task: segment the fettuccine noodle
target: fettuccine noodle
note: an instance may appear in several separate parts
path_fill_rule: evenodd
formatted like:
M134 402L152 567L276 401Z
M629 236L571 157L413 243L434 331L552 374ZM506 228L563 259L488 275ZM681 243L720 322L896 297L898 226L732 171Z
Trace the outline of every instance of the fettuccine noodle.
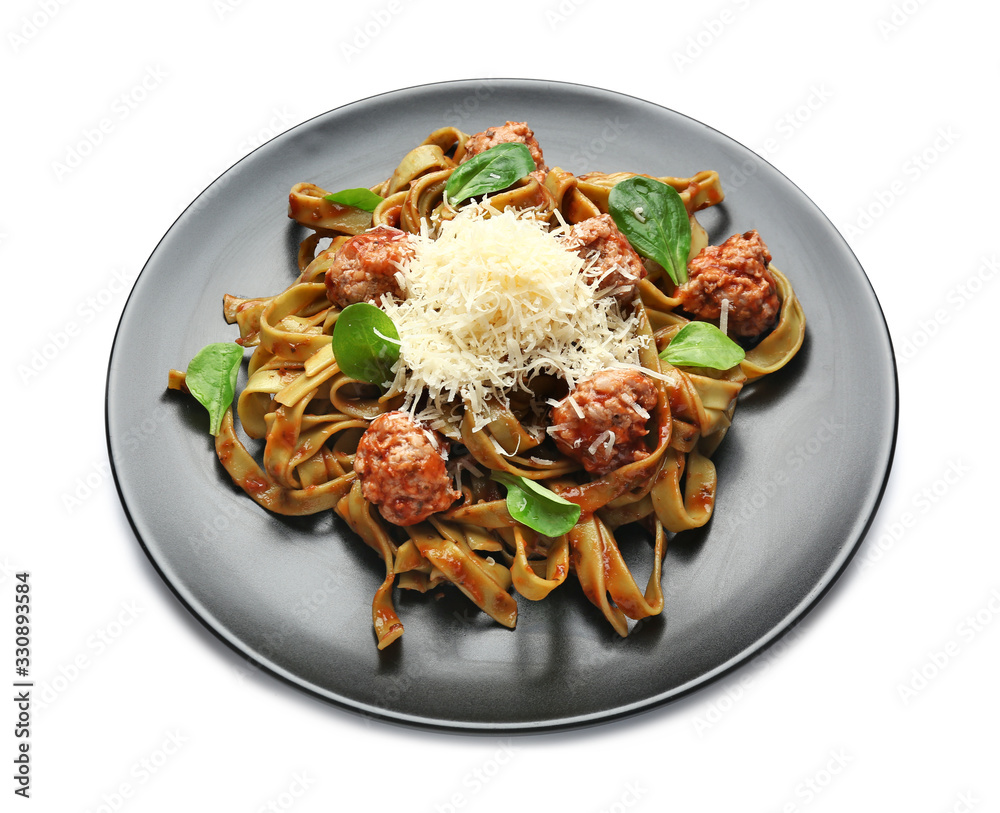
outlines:
M438 397L436 430L453 448L446 464L459 498L409 525L393 524L367 499L355 463L360 438L378 416L401 411L417 419L428 404L399 385L412 373L403 366L389 391L350 378L339 368L330 337L342 308L329 299L325 277L347 240L380 226L432 241L460 212L443 195L448 179L467 156L473 136L450 127L436 131L403 157L389 178L369 188L383 199L372 212L324 200L328 192L310 183L296 183L289 196L289 216L310 230L298 253L299 276L280 294L255 298L224 297L224 319L239 328L238 344L251 349L247 383L226 415L216 439L217 456L235 483L266 510L290 516L333 510L383 560L385 576L373 599L372 619L380 650L404 633L393 603L394 587L424 592L451 584L499 624L514 628L518 609L513 593L532 601L543 600L573 574L587 597L622 637L634 621L662 613L661 567L670 535L705 525L712 518L718 476L711 457L730 427L740 390L749 382L782 368L801 347L805 318L789 281L771 265L781 312L763 337L747 343L745 360L727 370L672 366L658 355L693 317L684 311L676 287L656 262L646 260L635 304L624 304L635 324L629 359L615 366L642 372L652 385L651 409L635 408L649 417L635 458L594 474L560 449L547 434L548 406L565 401L570 386L550 369L528 379L525 392L505 394L485 412L473 410L466 399ZM608 213L610 190L634 173L574 175L560 168L542 168L489 197L484 218L523 212L565 238L573 226ZM568 533L548 538L513 518L490 472L504 472L537 482L581 508L580 518ZM691 223L691 261L709 244L695 214L723 200L718 173L705 170L690 177L659 178L680 193ZM652 573L645 587L637 584L616 543L617 529L637 523L650 530ZM248 437L262 443L259 455L250 454L235 432L236 417ZM184 373L171 372L171 387L184 389Z

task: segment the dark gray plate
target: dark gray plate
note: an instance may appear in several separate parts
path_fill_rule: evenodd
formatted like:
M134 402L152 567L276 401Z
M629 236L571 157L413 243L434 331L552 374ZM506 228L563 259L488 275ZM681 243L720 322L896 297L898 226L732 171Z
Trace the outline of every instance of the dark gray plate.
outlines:
M476 730L544 729L596 722L646 709L689 692L750 658L801 617L840 573L865 534L878 505L892 460L898 411L895 367L884 317L862 268L834 227L800 190L751 151L704 125L646 101L587 87L542 81L492 80L454 82L401 90L354 103L306 122L264 145L221 176L185 211L154 250L125 307L110 360L107 394L107 433L116 482L133 529L154 565L182 602L213 632L253 662L313 694L354 710L401 722ZM729 194L724 205L702 214L713 242L754 227L759 230L801 298L809 322L806 344L788 368L744 391L732 430L716 456L720 480L717 513L708 528L672 539L664 567L665 612L620 640L573 583L538 604L520 599L521 615L515 632L495 625L457 594L440 598L397 590L397 608L406 628L403 640L379 654L369 621L371 599L384 574L382 562L331 513L301 520L270 515L233 487L215 457L202 408L192 399L164 391L169 367L183 368L203 344L236 337L220 313L223 294L270 295L295 277L294 253L302 232L285 217L287 192L296 181L311 181L330 189L370 185L388 176L403 155L433 130L450 123L472 133L509 119L530 122L550 163L574 172L626 170L680 176L716 168ZM642 585L650 569L649 543L638 535L624 546Z

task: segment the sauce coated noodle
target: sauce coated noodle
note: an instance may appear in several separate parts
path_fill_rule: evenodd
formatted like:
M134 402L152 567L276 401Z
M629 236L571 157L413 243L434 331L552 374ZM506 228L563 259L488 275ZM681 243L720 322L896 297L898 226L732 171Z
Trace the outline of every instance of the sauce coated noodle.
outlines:
M541 600L574 574L584 592L621 636L628 635L629 622L662 613L661 568L669 536L708 523L714 509L717 475L711 457L731 425L739 393L747 383L780 369L798 351L804 336L805 318L788 279L765 262L780 309L774 325L750 342L743 362L727 370L675 367L657 356L693 315L681 310L681 293L655 261L642 261L642 280L629 272L610 295L635 324L635 363L612 371L627 383L576 382L573 391L551 371L532 376L526 390L492 405L486 420L458 399L444 406L448 418L429 429L417 418L425 403L350 379L338 366L329 338L345 300L332 301L329 289L347 290L342 274L358 272L362 290L378 278L369 259L348 267L338 253L352 238L378 228L430 239L460 213L444 197L448 177L465 159L505 140L529 144L537 169L507 189L489 195L488 212L529 212L564 240L565 249L625 270L636 261L623 237L607 218L610 189L633 173L575 175L547 165L527 125L510 123L472 136L450 127L438 130L404 156L389 178L370 188L383 199L372 212L325 201L326 191L309 183L296 183L289 196L289 216L310 229L298 252L299 276L282 293L258 298L225 297L223 314L240 329L239 344L252 350L247 386L237 395L236 414L246 434L264 444L259 463L235 433L233 409L228 410L216 439L218 457L235 483L264 508L280 514L301 515L332 509L383 559L386 577L373 598L372 618L380 650L404 632L391 598L395 587L425 592L451 583L498 623L513 628L518 612L512 590L529 600ZM503 491L488 477L494 470L533 480L581 507L580 519L567 533L547 538L511 517ZM695 213L724 199L717 172L704 171L687 178L658 178L679 192L691 221L691 261L705 249L709 240ZM644 588L637 585L615 541L617 529L637 522L650 531L652 574ZM431 440L421 442L387 422L379 437L372 422L401 412ZM171 372L171 387L184 389L184 373ZM366 464L359 463L359 443L369 447ZM365 496L388 493L381 506Z

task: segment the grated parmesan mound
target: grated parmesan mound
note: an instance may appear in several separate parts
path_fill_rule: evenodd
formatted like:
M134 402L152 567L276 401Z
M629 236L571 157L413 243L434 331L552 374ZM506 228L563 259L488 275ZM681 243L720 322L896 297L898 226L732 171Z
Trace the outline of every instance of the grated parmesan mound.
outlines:
M396 326L400 337L400 358L389 394L405 393L407 410L413 411L425 390L430 397L419 418L437 426L455 425L462 419L448 406L459 400L473 413L475 431L489 423L491 403L509 405L508 392L527 390L533 377L546 372L566 380L569 386L606 368L639 366L638 351L648 339L638 335L639 320L633 313L623 314L613 297L599 296L599 282L588 283L583 271L589 263L565 247L561 239L564 227L550 233L548 224L530 211L500 211L480 205L464 207L453 220L443 222L436 240L425 231L412 239L413 258L399 270L406 299L397 302L385 297L381 305Z

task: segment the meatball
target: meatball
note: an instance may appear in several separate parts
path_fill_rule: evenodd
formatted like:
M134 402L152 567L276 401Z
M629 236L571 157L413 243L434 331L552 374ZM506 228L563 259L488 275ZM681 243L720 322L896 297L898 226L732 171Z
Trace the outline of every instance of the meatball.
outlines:
M461 162L469 160L470 158L502 143L522 143L527 146L534 160L536 167L536 171L529 174L542 183L548 170L540 146L534 136L533 132L525 122L514 122L508 121L503 126L491 127L482 132L470 136L465 145L466 152Z
M448 508L461 494L452 487L452 481L446 470L447 439L415 423L405 413L393 412L380 415L369 426L360 440L354 462L354 469L360 479L364 498L378 507L385 520L400 526L412 525L426 519L429 515Z
M622 304L626 304L634 299L639 281L646 276L646 270L640 257L617 227L610 214L603 214L572 225L565 244L586 259L595 258L595 262L586 272L589 279L599 281L601 289L613 289L613 295Z
M573 392L552 409L552 423L549 431L561 452L581 463L588 472L599 475L607 473L623 465L644 459L650 455L642 439L647 433L647 422L658 401L658 394L652 380L636 370L614 369L601 371L592 377L579 383Z
M381 226L372 230L353 237L346 241L337 252L332 263L326 272L325 281L328 299L334 304L342 308L356 302L370 302L376 304L386 293L395 298L403 298L403 293L396 276L400 264L412 257L412 250L407 233L396 229Z
M680 298L682 308L700 320L714 321L720 318L722 299L729 300L728 333L738 338L748 339L760 336L772 328L778 319L780 305L775 282L767 267L772 258L766 245L754 229L741 235L734 235L719 246L707 246L688 264L689 280L677 288L675 295Z

